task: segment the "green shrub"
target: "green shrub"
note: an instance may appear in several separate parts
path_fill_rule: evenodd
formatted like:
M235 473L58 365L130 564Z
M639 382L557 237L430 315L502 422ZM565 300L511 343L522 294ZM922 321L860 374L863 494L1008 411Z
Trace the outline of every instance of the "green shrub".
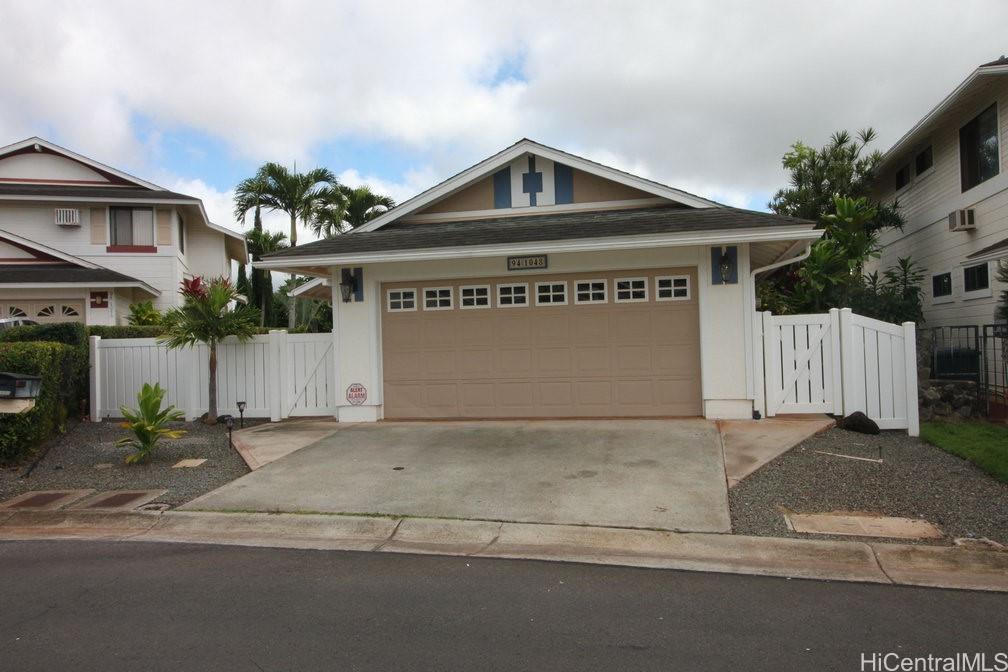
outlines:
M80 365L80 349L52 342L34 342L30 343L0 343L0 371L42 376L41 390L33 409L18 414L0 414L0 463L12 463L26 455L36 446L56 431L64 431L69 407L75 400L73 393L68 394L66 381Z
M121 438L116 443L116 447L129 447L135 451L125 458L127 465L145 460L154 450L162 438L173 439L181 437L186 431L167 427L167 423L184 419L183 412L170 405L164 409L160 408L166 391L157 384L153 386L146 382L137 396L137 409L130 409L122 405L120 409L125 419L121 426L132 431L134 436Z
M153 301L145 301L131 304L128 319L128 323L133 326L151 326L158 325L162 322L163 316L153 305Z
M59 343L87 348L87 333L84 326L78 323L56 323L52 324L29 325L10 328L0 331L0 342L38 342L43 341Z
M166 328L162 325L152 325L136 326L132 325L110 326L96 326L87 327L87 332L89 336L98 336L104 339L143 338L155 338L164 334Z

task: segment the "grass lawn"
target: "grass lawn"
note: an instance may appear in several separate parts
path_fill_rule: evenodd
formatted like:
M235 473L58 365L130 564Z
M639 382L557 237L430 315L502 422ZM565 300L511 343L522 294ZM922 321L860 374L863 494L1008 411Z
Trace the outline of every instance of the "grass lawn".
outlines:
M945 422L928 422L921 425L921 438L947 452L967 460L1002 482L1008 483L1008 427L982 422L949 423Z

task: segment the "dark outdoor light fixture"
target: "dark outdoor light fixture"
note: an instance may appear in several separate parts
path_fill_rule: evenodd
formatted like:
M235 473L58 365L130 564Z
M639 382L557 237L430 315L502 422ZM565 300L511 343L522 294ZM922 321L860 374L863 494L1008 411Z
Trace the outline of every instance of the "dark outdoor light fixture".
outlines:
M233 416L229 415L225 418L225 423L228 431L229 439L229 447L233 448L232 434L233 430L234 423Z
M736 246L711 247L712 275L712 284L736 284L738 281L738 270L737 266L738 256Z
M244 412L246 408L246 401L237 401L237 407L239 411L240 415L240 428L243 428L243 424Z
M343 302L348 304L351 300L364 301L363 290L363 268L358 267L356 268L345 268L341 270L341 281L339 285Z
M339 284L342 301L348 304L351 300L356 288L355 285L356 284L352 276L349 277Z

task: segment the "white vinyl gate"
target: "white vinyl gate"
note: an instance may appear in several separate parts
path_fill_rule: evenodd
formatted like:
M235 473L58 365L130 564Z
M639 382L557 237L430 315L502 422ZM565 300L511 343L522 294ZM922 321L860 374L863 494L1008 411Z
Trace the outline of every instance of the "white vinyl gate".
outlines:
M768 417L791 413L830 413L843 416L861 410L883 429L907 429L911 436L919 435L915 330L913 322L896 325L854 314L850 309L832 309L828 314L775 316L767 312L757 314L755 326L758 341L762 337L762 351L757 353L756 376L763 379L762 398L756 400Z
M331 334L289 334L284 331L272 331L267 335L256 336L243 343L233 337L218 343L217 389L219 414L237 414L237 402L246 401L246 417L268 417L275 421L292 416L331 416L335 414L338 395L334 387L333 339ZM137 394L145 383L159 383L167 392L165 401L185 411L188 420L202 415L208 408L208 346L201 344L192 348L170 349L152 338L126 339L103 339L92 336L90 346L91 372L91 416L94 421L109 417L121 417L120 406L135 407Z

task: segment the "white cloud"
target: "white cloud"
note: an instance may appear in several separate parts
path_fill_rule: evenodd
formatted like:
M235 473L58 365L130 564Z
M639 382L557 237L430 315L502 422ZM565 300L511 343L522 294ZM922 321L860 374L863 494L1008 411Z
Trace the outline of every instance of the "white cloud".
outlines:
M0 4L0 143L38 133L125 168L157 166L158 134L138 131L140 118L162 129L193 129L222 141L230 153L252 160L312 161L320 145L344 138L377 141L427 156L424 165L389 182L347 171L344 179L360 178L402 199L525 136L607 161L672 185L742 202L752 194L772 192L782 181L779 157L796 138L822 144L835 129L876 125L883 145L892 142L979 63L1001 54L1008 8L1005 2L790 2L562 3L395 3L252 2L88 3L54 0ZM522 63L526 80L492 81L501 63ZM212 193L219 222L230 222L226 193Z

